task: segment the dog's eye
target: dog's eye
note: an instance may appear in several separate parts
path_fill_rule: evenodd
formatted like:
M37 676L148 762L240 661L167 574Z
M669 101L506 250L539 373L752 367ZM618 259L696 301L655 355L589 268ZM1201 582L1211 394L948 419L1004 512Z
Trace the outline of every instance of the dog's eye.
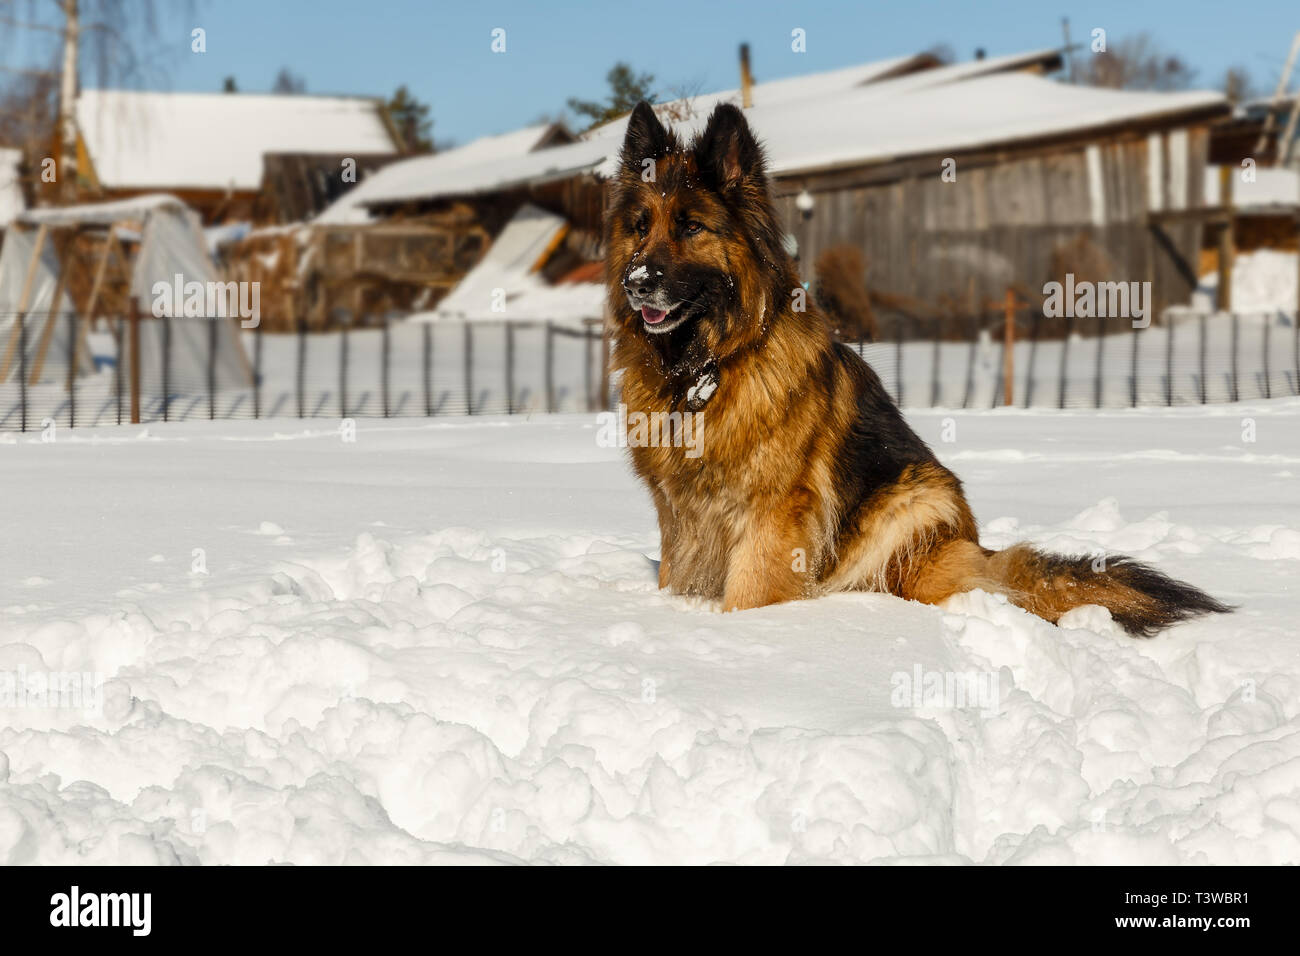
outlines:
M647 235L649 230L649 218L647 214L643 212L637 219L634 226L637 233L642 236Z
M697 221L692 220L686 222L683 228L684 234L689 236L698 234L704 229L703 225Z

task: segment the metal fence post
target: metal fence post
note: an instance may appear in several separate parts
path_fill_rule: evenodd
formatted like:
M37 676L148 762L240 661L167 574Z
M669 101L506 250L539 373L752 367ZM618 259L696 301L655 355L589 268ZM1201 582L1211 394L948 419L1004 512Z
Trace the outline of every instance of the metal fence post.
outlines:
M1009 407L1014 406L1014 356L1015 334L1015 315L1016 305L1014 292L1009 286L1005 292L1004 307L1004 374L1003 378L1004 396L1003 404Z
M422 372L425 410L426 417L431 417L433 413L432 394L432 324L425 321L422 325L422 343L423 347L422 364Z
M505 383L507 403L507 414L514 414L514 328L513 323L507 322L505 326Z
M466 320L463 325L464 343L463 353L464 367L464 382L466 409L466 415L474 415L473 402L473 342L472 321Z
M1262 346L1263 354L1263 386L1264 398L1271 398L1270 369L1270 336L1271 316L1264 322L1263 329L1263 342Z
M162 353L161 357L162 363L162 415L164 423L169 420L170 397L170 369L171 339L171 318L165 315L158 318L162 325Z
M1131 406L1136 408L1138 404L1138 377L1139 355L1139 343L1140 329L1135 326L1132 330L1133 336L1131 378Z
M1165 325L1166 335L1166 405L1172 408L1173 400L1173 379L1174 333L1174 323L1166 317Z
M931 407L935 407L939 404L940 390L940 362L942 333L942 316L936 316L933 335L931 398Z
M1105 330L1103 317L1097 316L1097 327L1098 337L1094 382L1094 406L1098 409L1102 407L1103 377L1103 365Z
M901 408L903 404L904 394L903 371L903 319L900 313L895 320L895 351L896 405Z
M20 431L25 432L28 417L27 378L27 345L25 313L19 312L16 317L18 324L19 379L20 401Z
M75 428L76 420L76 388L78 344L78 317L75 311L68 314L70 329L68 353L68 367L66 383L69 399L69 428Z
M1026 367L1026 383L1024 405L1025 409L1031 408L1035 381L1034 372L1040 329L1041 312L1030 310L1030 338L1029 349Z
M254 329L254 357L253 380L253 404L255 421L260 419L261 405L261 393L263 353L263 327L260 319Z
M1066 405L1066 399L1068 375L1068 361L1069 347L1073 329L1072 317L1067 313L1065 320L1064 333L1062 341L1061 357L1060 361L1058 391L1058 409L1064 409Z
M1201 404L1206 404L1208 395L1207 380L1207 333L1206 322L1207 318L1205 314L1200 314L1199 319L1199 356L1200 400Z
M548 413L553 413L555 409L553 369L553 329L551 321L547 321L545 327L545 347L544 354L545 366L544 373L547 409Z
M341 329L339 371L339 418L347 418L346 406L349 339L348 333L349 329L349 323L343 323Z
M970 338L970 347L968 355L966 383L962 403L962 409L968 408L973 394L974 376L978 347L980 320L972 313L967 323L967 328Z
M218 346L218 327L217 320L213 318L208 318L209 324L208 396L209 400L209 420L215 419L216 367L216 357Z
M297 345L296 368L296 394L298 419L304 418L305 407L304 384L306 353L306 318L301 316L297 320Z
M1293 356L1294 376L1293 388L1296 394L1300 396L1300 307L1298 307L1295 316L1293 334Z
M1231 373L1230 377L1231 389L1231 399L1234 403L1239 400L1238 359L1239 335L1239 326L1238 315L1234 312L1231 317Z
M382 333L381 375L382 409L384 418L390 417L389 385L390 367L390 317L386 314L383 319Z
M139 336L140 318L138 297L133 296L130 303L129 322L129 354L131 381L130 385L131 424L140 424L140 340Z
M592 366L593 352L593 339L584 326L582 332L584 347L584 391L586 398L586 411L592 411L594 406Z
M121 370L124 359L123 347L124 343L123 327L124 319L119 315L114 322L115 338L114 389L116 420L117 425L122 424L122 391Z

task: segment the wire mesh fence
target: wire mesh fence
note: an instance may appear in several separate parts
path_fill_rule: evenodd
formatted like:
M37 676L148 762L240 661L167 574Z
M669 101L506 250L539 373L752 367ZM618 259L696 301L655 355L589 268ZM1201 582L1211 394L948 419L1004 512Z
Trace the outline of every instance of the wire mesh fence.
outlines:
M120 316L96 321L92 330L78 315L69 312L9 316L13 370L0 377L0 430L25 431L49 422L68 427L206 419L395 417L585 411L605 407L602 340L599 331L554 323L410 323L393 320L378 326L316 333L301 325L290 335L240 329L232 320ZM64 359L34 367L35 340L62 326L69 344ZM77 347L94 357L88 374L69 374ZM133 372L130 356L139 355L138 372Z
M0 316L0 430L22 432L55 424L68 427L203 419L417 417L596 411L617 402L617 383L604 374L607 352L598 328L551 323L412 323L394 319L378 326L318 333L301 326L292 334L239 329L231 320L118 316L89 323L73 312ZM1216 403L1300 395L1300 331L1293 316L1283 312L1213 314L1176 308L1145 329L1109 320L1080 319L1046 337L1038 313L1018 311L1009 337L1000 316L985 314L925 322L885 317L881 340L850 345L875 368L891 395L904 407L989 408L1004 405L1067 408ZM137 374L129 357L139 355Z

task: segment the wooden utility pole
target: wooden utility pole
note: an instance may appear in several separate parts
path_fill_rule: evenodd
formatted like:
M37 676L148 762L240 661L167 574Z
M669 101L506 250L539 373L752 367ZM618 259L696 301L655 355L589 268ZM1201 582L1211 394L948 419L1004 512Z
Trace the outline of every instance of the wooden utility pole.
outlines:
M1062 17L1062 24L1064 46L1063 49L1067 70L1067 77L1069 83L1075 83L1075 75L1073 55L1071 44L1069 17Z
M1004 404L1011 407L1014 403L1013 399L1014 391L1014 366L1015 320L1016 302L1014 290L1008 286L1005 294L1004 305L1004 318L1005 322L1004 335Z
M743 43L740 47L740 63L742 106L745 110L752 106L752 88L753 82L750 64L750 53L748 43Z

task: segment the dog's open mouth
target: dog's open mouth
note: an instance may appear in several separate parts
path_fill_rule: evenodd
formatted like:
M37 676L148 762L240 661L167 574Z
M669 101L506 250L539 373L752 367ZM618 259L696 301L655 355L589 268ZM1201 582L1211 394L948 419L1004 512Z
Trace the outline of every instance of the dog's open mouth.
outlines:
M640 310L646 331L655 334L666 333L679 326L689 317L689 311L686 303L679 303L667 309L658 309L644 304Z

